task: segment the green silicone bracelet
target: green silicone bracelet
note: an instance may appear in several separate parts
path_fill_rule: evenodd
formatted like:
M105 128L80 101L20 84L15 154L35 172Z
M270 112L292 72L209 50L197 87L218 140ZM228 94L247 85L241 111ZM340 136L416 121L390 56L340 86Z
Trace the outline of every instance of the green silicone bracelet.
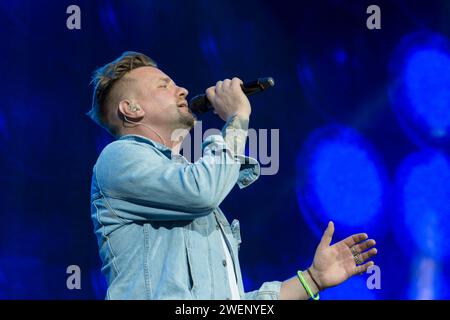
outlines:
M310 297L315 300L319 300L320 298L320 296L318 292L314 297L314 295L308 284L304 278L300 270L299 272L298 270L297 274L300 281L303 286Z

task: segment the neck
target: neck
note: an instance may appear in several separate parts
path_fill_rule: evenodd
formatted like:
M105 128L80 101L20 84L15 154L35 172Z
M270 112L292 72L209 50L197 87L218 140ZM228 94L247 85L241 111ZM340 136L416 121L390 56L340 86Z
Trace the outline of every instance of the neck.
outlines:
M178 154L180 151L182 143L187 134L189 134L189 130L184 128L174 129L174 130L167 128L162 128L155 126L151 126L152 130L147 126L135 124L130 127L122 127L121 135L133 134L140 135L164 145L168 148L171 149L173 154Z

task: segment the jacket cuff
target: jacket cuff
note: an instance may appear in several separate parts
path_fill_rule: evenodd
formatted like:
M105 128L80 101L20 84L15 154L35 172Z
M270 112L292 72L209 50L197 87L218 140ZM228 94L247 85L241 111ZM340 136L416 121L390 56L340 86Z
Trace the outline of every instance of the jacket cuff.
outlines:
M282 282L278 281L272 281L270 282L264 282L260 288L260 289L246 293L245 294L245 299L248 300L279 300Z
M240 162L239 176L237 182L240 189L247 187L258 179L261 171L259 162L255 159L247 156L241 155L236 155L232 161ZM207 137L204 141L202 145L202 149L209 148L215 153L215 151L222 150L229 150L228 146L221 135L212 135Z
M235 157L240 161L241 165L239 173L239 177L237 183L240 189L247 187L258 179L260 175L260 164L256 159L245 156L239 155Z

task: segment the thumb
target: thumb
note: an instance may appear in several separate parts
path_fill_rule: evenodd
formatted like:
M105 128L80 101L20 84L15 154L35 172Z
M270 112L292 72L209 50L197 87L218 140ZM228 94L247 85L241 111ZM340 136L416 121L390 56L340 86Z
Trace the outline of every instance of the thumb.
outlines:
M320 244L320 246L329 246L332 240L332 239L334 232L334 223L331 221L330 221L322 237Z

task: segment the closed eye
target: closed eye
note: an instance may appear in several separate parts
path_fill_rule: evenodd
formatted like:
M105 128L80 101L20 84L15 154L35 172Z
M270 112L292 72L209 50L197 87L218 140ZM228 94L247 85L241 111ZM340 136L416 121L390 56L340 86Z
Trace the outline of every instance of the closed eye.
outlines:
M164 77L159 79L159 83L158 88L168 88L169 84L173 83L171 79L167 77Z

